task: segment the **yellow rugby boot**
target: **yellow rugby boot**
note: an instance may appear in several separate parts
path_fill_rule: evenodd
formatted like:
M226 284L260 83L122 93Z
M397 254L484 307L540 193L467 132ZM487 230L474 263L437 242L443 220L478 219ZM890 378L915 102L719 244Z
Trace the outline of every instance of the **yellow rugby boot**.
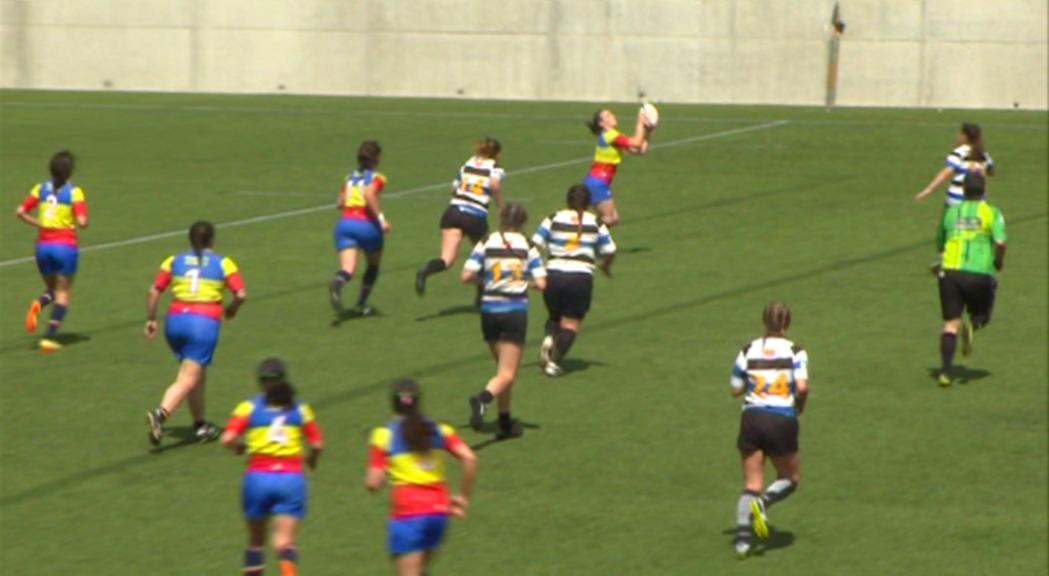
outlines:
M39 341L39 348L42 352L47 353L55 352L60 350L63 348L62 344L52 339L44 338Z
M750 503L750 508L752 516L753 530L755 535L760 539L764 540L769 537L769 529L763 503L760 498L753 498Z

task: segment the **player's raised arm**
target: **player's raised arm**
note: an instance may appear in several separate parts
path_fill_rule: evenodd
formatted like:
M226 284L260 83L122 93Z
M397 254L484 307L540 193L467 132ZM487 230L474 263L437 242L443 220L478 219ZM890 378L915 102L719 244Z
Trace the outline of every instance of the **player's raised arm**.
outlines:
M949 166L940 170L933 178L925 188L915 195L915 200L919 201L923 200L943 185L949 182L954 174L954 170Z

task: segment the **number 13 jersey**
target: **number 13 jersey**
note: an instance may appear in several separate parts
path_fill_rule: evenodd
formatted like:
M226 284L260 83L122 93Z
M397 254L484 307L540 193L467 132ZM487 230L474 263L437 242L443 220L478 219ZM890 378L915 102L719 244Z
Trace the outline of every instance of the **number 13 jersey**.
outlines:
M743 348L737 357L731 376L731 385L734 390L745 390L743 410L761 410L791 417L796 416L795 403L795 392L796 380L808 380L808 363L807 352L788 339L777 337L766 337L754 340Z

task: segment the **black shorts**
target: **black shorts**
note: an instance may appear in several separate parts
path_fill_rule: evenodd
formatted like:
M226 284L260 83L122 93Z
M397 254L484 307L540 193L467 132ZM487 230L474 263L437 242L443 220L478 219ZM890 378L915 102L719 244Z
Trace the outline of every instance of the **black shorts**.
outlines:
M989 322L994 303L997 284L995 278L991 275L949 270L943 272L939 279L939 289L942 317L944 321L960 319L966 309L974 321L982 325Z
M770 456L786 456L797 452L799 448L798 440L800 429L798 419L758 409L744 410L741 416L739 436L737 442L738 449L745 454L760 450Z
M453 205L448 207L441 217L440 224L440 229L459 229L476 244L488 234L488 225L487 218L477 215L472 214Z
M547 286L543 293L544 301L550 317L555 320L565 317L583 319L590 309L593 289L593 275L583 273L560 272L552 270L548 272Z
M521 312L481 313L481 326L484 340L489 343L501 341L524 345L526 339L528 320L526 311Z

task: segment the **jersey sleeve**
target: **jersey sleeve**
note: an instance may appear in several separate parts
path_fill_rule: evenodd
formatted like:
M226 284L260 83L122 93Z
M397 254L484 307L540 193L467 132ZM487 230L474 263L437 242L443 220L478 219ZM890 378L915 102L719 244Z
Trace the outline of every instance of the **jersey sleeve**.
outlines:
M994 242L1001 244L1006 244L1007 239L1004 216L1000 209L995 208L994 213L993 220L991 224L991 232Z
M87 217L87 208L86 197L83 189L78 186L73 189L71 196L73 210L75 215L79 217Z
M451 425L441 424L439 427L440 434L444 440L445 448L448 452L454 454L464 443Z
M387 456L392 436L389 428L383 427L373 429L369 442L369 460L368 467L375 468L386 470L387 466Z
M377 194L381 193L384 189L387 182L387 178L383 174L379 173L375 173L372 180L372 186L374 186Z
M248 426L249 421L255 405L249 401L244 401L237 405L226 424L225 429L234 433L238 436L244 433Z
M550 239L552 222L550 217L546 217L540 224L532 238L532 243L541 246L545 246Z
M605 141L611 146L621 149L624 148L629 148L631 144L630 138L624 135L617 130L611 129L606 132L604 136Z
M24 212L28 212L34 209L39 204L41 184L36 184L31 190L22 203L21 207Z
M502 167L496 166L491 169L489 178L492 183L498 183L502 181L505 177L505 171Z
M484 259L484 242L479 242L472 250L464 265L464 270L475 272L482 270Z
M238 268L234 261L228 257L224 257L221 264L226 284L231 291L236 292L244 288L244 283Z
M746 383L747 375L746 369L747 363L745 355L743 351L739 351L731 372L730 384L733 390L737 392L742 391Z
M600 224L598 231L598 236L597 245L599 254L603 256L609 256L615 253L617 248L615 243L612 238L609 230L605 224Z
M803 350L799 350L794 354L793 363L793 375L795 380L808 380L809 377L808 372L808 360L807 351Z
M530 277L534 279L539 278L544 278L547 276L547 272L543 264L543 262L538 250L534 245L529 248L528 257L527 270Z
M315 445L320 444L323 440L323 435L316 421L315 414L311 407L307 404L300 404L299 411L303 421L302 429L305 436L310 443Z
M162 293L170 285L172 278L172 269L174 256L168 256L162 263L157 273L152 286Z

